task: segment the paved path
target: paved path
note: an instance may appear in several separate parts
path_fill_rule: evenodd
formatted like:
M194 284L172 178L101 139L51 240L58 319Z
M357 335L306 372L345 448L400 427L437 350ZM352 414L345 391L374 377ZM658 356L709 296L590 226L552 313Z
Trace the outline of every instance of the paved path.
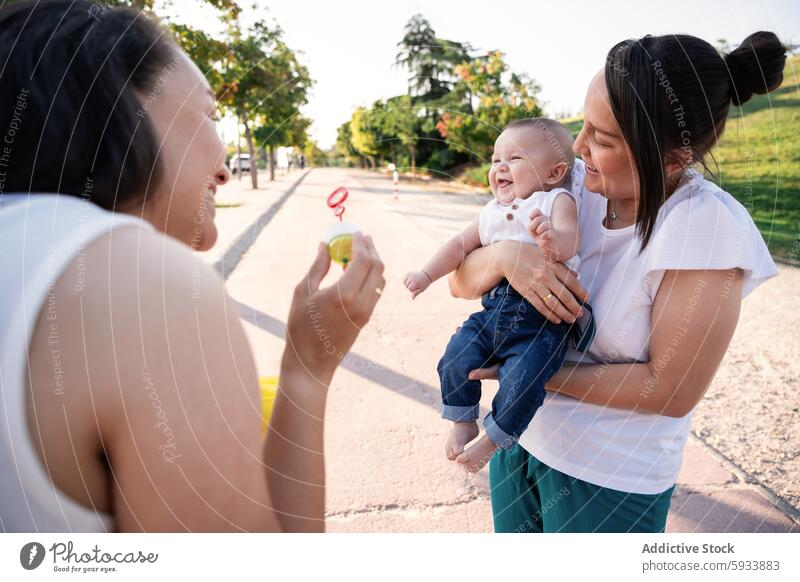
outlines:
M387 288L370 324L362 333L331 386L327 415L328 527L330 531L492 531L487 471L468 477L442 454L448 425L438 417L438 383L435 366L452 331L478 303L455 300L448 294L446 282L440 281L413 302L402 285L403 274L420 265L444 241L474 217L484 199L477 195L434 192L428 187L403 184L399 201L393 200L391 182L383 176L350 169L315 169L304 179L273 216L228 279L228 291L238 303L261 375L277 375L283 344L284 325L292 289L311 263L316 245L334 219L323 200L337 185L346 185L351 193L345 217L372 235L386 265ZM668 526L668 531L798 531L794 521L778 510L756 485L746 483L738 470L713 456L697 438L690 439ZM235 239L231 232L243 224L224 218L226 209L220 209L222 240ZM300 176L298 172L277 186L287 188ZM482 405L489 407L493 391L491 385ZM282 194L273 186L272 199L277 200ZM339 274L337 266L324 284Z

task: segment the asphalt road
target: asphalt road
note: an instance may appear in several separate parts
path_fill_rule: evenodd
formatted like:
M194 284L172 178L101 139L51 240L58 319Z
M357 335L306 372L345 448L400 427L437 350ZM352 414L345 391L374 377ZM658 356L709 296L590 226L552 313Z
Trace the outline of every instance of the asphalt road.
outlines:
M474 217L486 199L479 195L440 192L404 181L397 201L388 176L351 169L314 169L270 219L227 280L229 292L238 303L261 375L278 375L284 330L292 288L310 266L318 242L335 219L324 198L337 186L346 185L350 191L345 218L372 236L386 266L387 287L370 324L365 328L331 385L326 420L329 531L492 531L487 470L470 477L443 456L448 424L439 418L437 362L453 330L480 304L451 298L445 281L438 281L413 302L401 282L406 271L420 267L439 245ZM797 439L785 436L797 423L796 362L788 355L800 353L798 326L780 332L786 339L766 372L763 368L770 341L754 345L753 337L768 338L772 330L758 323L767 303L774 318L781 313L774 300L775 293L794 303L794 318L800 311L791 289L800 284L797 270L784 269L782 275L746 300L739 332L707 401L698 407L694 430L705 439L728 443L726 456L736 462L739 454L754 463L760 454L775 459L774 451L738 445L742 431L733 439L728 425L740 418L754 434L775 429L775 416L787 423L782 439L761 439L784 455L784 474L764 472L766 486L790 500L797 482ZM766 498L762 488L732 465L715 457L696 439L688 447L668 529L672 531L786 531L797 527ZM227 188L227 196L263 206L267 196L277 200L281 192L249 193L241 184ZM758 417L759 402L776 400L775 391L783 394L782 410ZM491 382L485 391L483 406L489 408L494 388ZM342 271L335 265L323 285L329 284ZM295 178L289 176L280 185L287 188ZM769 374L776 365L780 370L779 379ZM726 419L720 419L719 406L724 406ZM226 208L217 213L224 224ZM240 217L248 213L247 208L239 208Z

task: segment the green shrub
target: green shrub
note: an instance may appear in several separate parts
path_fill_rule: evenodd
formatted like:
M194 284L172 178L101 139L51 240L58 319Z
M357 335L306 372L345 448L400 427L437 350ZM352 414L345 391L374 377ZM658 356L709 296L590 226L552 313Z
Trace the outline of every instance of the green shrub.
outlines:
M483 187L488 187L488 172L490 168L490 164L483 164L467 169L460 177L460 181L472 185Z

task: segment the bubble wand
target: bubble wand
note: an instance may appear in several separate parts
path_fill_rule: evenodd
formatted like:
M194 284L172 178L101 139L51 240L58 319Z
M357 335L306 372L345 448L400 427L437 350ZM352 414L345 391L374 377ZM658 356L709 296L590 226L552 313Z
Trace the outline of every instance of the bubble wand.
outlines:
M328 251L332 261L339 263L345 268L352 258L352 235L359 231L358 227L350 223L344 222L342 217L345 211L344 204L350 194L344 186L340 186L333 191L327 198L327 206L333 210L335 216L339 218L339 222L332 225L328 231L325 239L328 246Z

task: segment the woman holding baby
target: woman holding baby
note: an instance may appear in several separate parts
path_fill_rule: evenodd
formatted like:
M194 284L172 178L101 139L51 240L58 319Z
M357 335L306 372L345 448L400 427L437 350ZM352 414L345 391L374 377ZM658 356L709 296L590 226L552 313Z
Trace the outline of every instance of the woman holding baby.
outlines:
M663 532L694 409L715 375L735 331L743 297L778 272L746 208L697 171L723 132L730 105L740 106L755 93L764 94L780 86L786 50L773 33L759 32L748 37L735 51L723 57L709 44L692 36L672 35L623 41L610 50L605 67L591 82L585 101L585 123L573 146L580 158L572 173L572 192L580 198L580 284L566 266L550 263L536 246L505 240L471 252L449 281L454 296L475 299L505 279L552 323L573 322L587 298L594 309L598 331L587 353L568 352L565 365L547 383L548 396L513 449L498 449L489 463L494 524L497 532ZM496 377L497 367L473 370L470 379Z

